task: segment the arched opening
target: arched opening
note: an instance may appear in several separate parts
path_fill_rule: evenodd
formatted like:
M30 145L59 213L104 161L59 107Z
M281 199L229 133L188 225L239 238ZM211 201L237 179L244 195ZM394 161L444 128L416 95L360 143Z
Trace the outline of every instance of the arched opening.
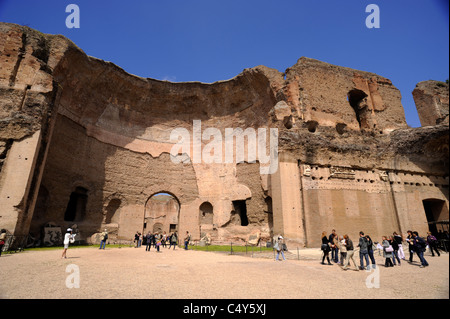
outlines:
M176 196L165 191L161 191L150 196L145 205L143 228L143 233L154 232L156 231L170 233L178 230L180 207L180 202Z
M448 220L449 214L448 208L444 200L434 199L423 199L423 205L429 227L429 231L436 236L438 232L436 221L437 222L444 220Z
M88 196L88 190L82 187L76 187L75 191L71 193L67 207L64 216L64 221L82 221L84 218L86 212L86 208Z
M208 202L205 202L201 204L199 208L199 223L204 225L205 224L213 224L213 208L212 204Z
M348 100L355 113L360 128L364 128L368 125L366 117L367 107L366 101L367 95L366 93L362 91L357 89L352 89L354 90L349 91L347 97Z
M112 223L119 223L120 217L120 207L122 203L120 199L114 198L112 199L111 199L106 208L106 214L104 222L107 224Z

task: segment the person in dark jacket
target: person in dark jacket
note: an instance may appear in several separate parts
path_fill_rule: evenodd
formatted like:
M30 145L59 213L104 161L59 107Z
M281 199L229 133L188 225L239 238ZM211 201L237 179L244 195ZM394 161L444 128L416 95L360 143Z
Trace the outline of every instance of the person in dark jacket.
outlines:
M325 264L324 262L325 258L327 259L328 263L328 265L332 265L331 264L329 256L329 253L331 249L330 241L329 240L327 236L325 230L322 234L322 242L321 249L323 253L322 260L321 264Z
M398 262L399 267L401 264L401 260L398 255L399 248L399 244L398 243L393 236L390 236L388 242L389 240L390 245L392 246L393 250L392 258L394 266L397 265L396 259Z
M355 268L354 270L357 271L359 271L359 269L354 258L354 248L353 243L347 234L345 236L344 234L345 245L347 250L347 254L345 262L342 268L343 270L347 270L350 262L351 259L353 263Z
M331 260L332 260L336 263L340 262L339 261L339 255L338 240L338 236L334 228L328 239L331 245Z
M358 247L360 248L360 269L363 270L367 268L368 270L369 268L369 262L368 245L366 237L364 236L364 232L361 231L359 234L360 236ZM364 265L364 258L366 261L366 268Z
M413 238L412 231L410 230L407 231L408 236L407 236L406 240L408 243L409 257L409 261L410 263L413 262L414 247L413 242Z
M150 232L149 231L146 237L146 251L150 251L153 239L153 234Z
M424 239L420 237L417 231L412 232L412 233L414 250L418 256L421 262L421 264L420 268L424 268L430 265L428 263L424 257L424 252L426 248L426 243Z
M398 234L397 232L393 232L394 239L397 243L399 248L398 253L399 258L405 260L405 257L402 244L403 240L403 236Z
M440 254L438 250L437 245L438 242L435 236L433 236L431 232L428 232L427 235L427 242L433 257L435 256L434 251L436 251L437 255L440 256Z
M373 248L373 242L370 236L369 235L365 235L367 242L368 254L371 261L372 267L374 270L376 267L376 262L374 257Z

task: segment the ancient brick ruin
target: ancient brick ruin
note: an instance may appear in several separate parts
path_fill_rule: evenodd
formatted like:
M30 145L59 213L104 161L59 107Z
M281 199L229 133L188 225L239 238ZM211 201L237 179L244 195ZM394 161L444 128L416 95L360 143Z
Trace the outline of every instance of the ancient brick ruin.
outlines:
M440 82L421 82L413 92L423 127L411 129L406 123L399 90L387 79L376 74L334 65L304 57L283 73L263 66L247 69L232 79L208 84L196 82L174 83L131 75L112 63L88 56L68 39L55 35L45 35L29 28L0 22L0 226L17 235L40 235L45 224L52 223L63 228L77 224L80 238L89 243L95 242L105 227L110 231L110 239L132 239L136 231L190 232L195 240L208 233L213 242L246 242L252 234L267 240L278 233L300 246L318 247L321 232L335 230L355 237L361 229L375 238L410 229L423 233L434 227L427 222L449 220L448 163L448 84ZM170 134L174 128L183 128L192 133L193 120L201 120L202 129L217 128L223 132L227 128L278 128L278 168L274 174L260 174L260 163L246 160L236 163L195 163L189 159L177 164L172 161ZM154 202L155 196L161 193L172 195L167 202Z

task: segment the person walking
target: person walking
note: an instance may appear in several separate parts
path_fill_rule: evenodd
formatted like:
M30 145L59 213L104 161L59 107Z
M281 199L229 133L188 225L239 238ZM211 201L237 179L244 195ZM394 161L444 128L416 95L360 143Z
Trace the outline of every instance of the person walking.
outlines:
M369 235L365 235L367 241L367 245L368 255L371 261L372 267L374 270L376 267L376 262L374 257L373 246L373 242L370 236Z
M280 253L281 253L283 260L285 260L284 251L283 253L283 248L284 240L282 236L278 236L276 244L275 243L274 247L277 251L277 254L276 259L278 262Z
M140 233L139 232L138 244L138 248L141 247L143 239L143 235Z
M332 232L328 238L331 245L331 260L336 263L340 262L339 261L339 249L337 243L338 245L338 236L335 229L333 229Z
M164 231L162 235L161 241L161 245L165 248L166 248L167 235L165 231Z
M140 233L139 234L138 230L134 236L135 248L138 248L139 247L139 243Z
M398 243L397 242L393 236L390 236L388 240L393 249L392 255L394 256L392 258L394 266L397 265L396 260L398 261L398 265L401 266L401 260L398 255L399 247Z
M367 268L364 265L364 258L366 261L366 265L368 270L369 268L369 262L368 247L368 243L366 237L364 236L364 232L360 231L359 235L360 235L358 247L360 248L360 269L363 270Z
M108 238L108 233L106 228L101 234L100 249L99 247L100 251L102 249L104 250L106 246L106 242Z
M427 242L433 257L435 257L434 251L436 251L437 254L440 258L440 254L439 251L437 247L437 242L438 244L437 238L434 236L433 236L431 232L427 232Z
M156 245L157 252L160 252L160 247L162 243L162 236L158 231L155 235Z
M414 248L413 239L413 235L411 230L408 230L407 233L408 234L406 240L408 242L409 258L409 262L412 263L413 261Z
M385 259L385 267L392 267L394 266L391 259L392 257L393 248L392 247L387 239L387 237L383 235L382 240L383 252L383 256Z
M429 266L429 265L425 258L424 257L424 252L426 249L426 243L424 239L420 237L417 231L412 232L412 233L414 250L418 256L421 262L421 264L420 268L423 268Z
M359 271L359 269L354 258L354 246L352 241L347 234L345 236L344 234L345 245L347 252L347 256L345 260L345 262L342 268L343 270L347 270L350 263L350 259L352 261L355 268L354 270L357 271Z
M339 236L338 238L339 238L338 246L340 253L340 260L339 265L342 266L343 266L347 256L347 251L345 243L345 240L343 236Z
M331 264L329 256L329 252L331 251L331 245L328 237L327 236L325 230L322 234L322 242L321 249L323 253L322 260L321 264L325 265L324 260L327 259L328 265L332 265Z
M187 250L188 250L188 247L191 237L188 230L187 232L186 230L186 235L184 239L184 249Z
M66 254L67 252L68 246L69 248L69 243L73 243L75 238L76 234L72 234L72 229L70 228L68 228L64 237L64 242L63 240L64 248L61 258L67 258Z
M397 243L399 249L398 250L398 257L403 260L405 260L405 255L403 249L402 242L403 244L403 236L398 234L397 232L393 232L394 239Z
M176 230L172 235L170 241L171 245L173 245L175 251L175 249L176 245L177 247L178 241L178 236ZM170 247L169 248L170 250Z
M146 251L150 251L151 250L151 246L153 241L153 234L150 232L149 231L146 237Z

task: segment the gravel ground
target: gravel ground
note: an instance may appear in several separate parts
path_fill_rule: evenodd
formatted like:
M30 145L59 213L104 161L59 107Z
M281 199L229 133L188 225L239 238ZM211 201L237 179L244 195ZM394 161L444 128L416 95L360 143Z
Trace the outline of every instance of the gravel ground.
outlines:
M444 253L439 257L426 256L430 266L425 268L420 268L417 262L410 264L405 261L400 267L385 268L383 258L376 253L378 272L343 270L335 264L331 266L320 264L320 249L300 249L300 260L296 260L296 251L289 255L288 261L276 261L271 258L253 258L249 256L238 256L221 253L162 249L159 254L154 250L146 252L145 247L139 248L129 247L100 249L92 248L69 248L66 259L61 259L62 250L34 251L26 251L14 254L3 254L0 258L1 279L0 284L0 298L21 299L76 299L80 298L111 299L289 299L345 298L382 299L408 298L449 299L449 255ZM67 288L66 281L74 276L73 265L79 268L79 288ZM376 275L379 275L379 288L368 288L366 284L376 285Z

